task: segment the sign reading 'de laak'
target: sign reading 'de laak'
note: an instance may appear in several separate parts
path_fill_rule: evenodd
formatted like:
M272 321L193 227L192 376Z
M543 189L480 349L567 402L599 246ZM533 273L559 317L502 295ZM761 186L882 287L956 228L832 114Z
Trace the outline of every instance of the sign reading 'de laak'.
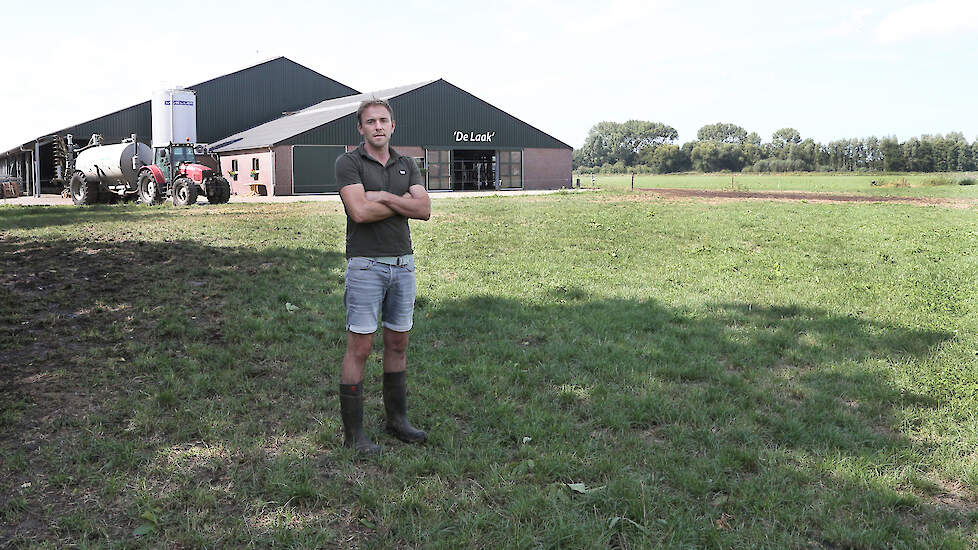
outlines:
M456 131L454 135L456 142L484 142L491 143L495 133L494 131L488 131L480 133Z

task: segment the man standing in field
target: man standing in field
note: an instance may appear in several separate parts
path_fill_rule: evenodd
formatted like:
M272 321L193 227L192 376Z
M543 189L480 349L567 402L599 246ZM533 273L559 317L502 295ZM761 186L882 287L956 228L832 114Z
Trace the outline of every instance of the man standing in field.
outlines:
M395 126L392 108L386 100L370 99L360 103L357 128L364 140L358 148L338 158L335 166L336 176L347 217L345 294L347 345L342 365L340 388L341 412L344 428L344 445L360 453L378 453L381 449L365 435L362 427L363 405L362 381L364 369L380 317L383 325L383 398L386 416L386 430L402 441L416 443L425 441L426 433L413 427L406 417L406 351L413 322L413 311L416 292L415 269L408 219L428 220L430 216L430 200L414 160L400 155L389 145Z

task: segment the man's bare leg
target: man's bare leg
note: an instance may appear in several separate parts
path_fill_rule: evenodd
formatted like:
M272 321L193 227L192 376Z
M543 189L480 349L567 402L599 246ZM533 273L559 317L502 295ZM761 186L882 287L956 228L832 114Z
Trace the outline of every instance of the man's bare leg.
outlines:
M371 351L374 334L360 334L349 331L347 333L347 345L342 364L341 377L341 383L346 384L359 384L363 379L363 375L366 361ZM385 352L385 364L386 362L386 350Z
M383 369L385 373L391 373L404 372L406 369L406 352L409 342L409 332L399 332L391 330L385 327L383 330L383 342L384 346L383 363Z

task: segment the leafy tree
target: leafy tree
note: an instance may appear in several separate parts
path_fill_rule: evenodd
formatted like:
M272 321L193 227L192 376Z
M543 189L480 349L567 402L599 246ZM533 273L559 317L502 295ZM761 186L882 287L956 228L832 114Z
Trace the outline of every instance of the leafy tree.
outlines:
M665 144L655 149L650 155L646 155L648 159L647 163L656 174L671 173L686 171L690 169L691 165L691 161L688 154L683 151L679 146Z
M670 144L678 139L678 132L672 127L662 123L636 120L630 120L624 123L625 148L632 158L626 158L626 164L633 164L638 155L647 149L654 150L661 145Z
M705 172L713 172L725 170L734 171L741 171L746 164L746 157L743 150L738 144L726 143L720 143L713 141L701 141L694 145L691 154L692 165L693 169Z
M973 146L966 143L960 149L958 157L958 171L974 171L976 168L973 151Z
M901 171L905 169L906 165L906 161L903 150L895 137L887 137L880 140L880 151L883 158L882 169L885 171Z
M635 120L630 120L624 123L606 121L598 123L591 128L583 146L580 150L580 165L595 166L612 165L621 161L626 167L635 165L641 153L647 149L654 149L660 145L674 142L678 137L678 132L670 126L661 123Z
M789 143L794 143L791 147L787 159L794 162L794 170L810 171L815 169L816 165L816 152L819 146L810 138L797 142L786 142Z
M919 139L915 137L908 140L904 144L904 153L907 163L907 169L911 171L926 172L933 171L935 166L934 157L933 145L931 136L925 135Z
M703 126L697 131L697 139L701 141L712 141L720 143L727 143L740 144L747 140L748 135L745 129L737 125L730 123L716 123Z
M881 170L883 165L883 156L880 147L880 140L874 136L863 139L865 155L865 165L864 167L870 170Z
M769 156L784 160L791 159L792 149L801 142L800 133L793 128L783 128L776 131L772 134L772 138Z
M748 142L741 145L745 158L745 165L750 166L755 164L765 156L765 152L759 144L756 144L750 141L750 136L748 136ZM757 135L752 133L752 135Z
M939 150L937 162L939 171L946 171L965 170L959 166L959 160L963 150L971 148L968 143L962 132L950 132L937 141L939 141ZM941 136L936 137L941 138Z
M613 122L603 121L593 126L590 130L583 146L579 149L581 166L601 166L607 163L614 162L614 158L616 153L613 145L615 130L618 124Z
M793 128L786 127L775 131L772 135L772 143L777 147L786 147L790 145L799 144L802 140L799 132Z
M706 124L697 133L697 140L675 145L679 132L664 123L630 120L623 123L601 122L591 128L585 146L573 153L574 169L592 169L610 172L639 171L648 170L663 174L691 169L707 172L748 170L757 172L817 170L842 171L870 170L931 172L936 171L978 171L978 140L970 144L961 132L913 137L902 143L895 137L870 137L833 140L824 145L809 138L803 140L796 129L787 127L774 131L771 142L762 143L757 132L748 133L742 127L729 123Z

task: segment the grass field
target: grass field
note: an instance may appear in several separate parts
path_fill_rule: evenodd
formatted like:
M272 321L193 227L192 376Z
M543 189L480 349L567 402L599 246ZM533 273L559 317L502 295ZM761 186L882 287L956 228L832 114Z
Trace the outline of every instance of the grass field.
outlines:
M972 548L978 545L978 258L978 210L887 204L664 201L620 191L528 197L451 198L435 201L432 221L413 225L420 292L409 354L409 406L414 423L430 432L426 446L408 447L382 434L379 353L368 362L366 422L385 454L362 461L342 447L337 389L343 345L343 212L337 203L250 204L192 207L0 208L0 547L31 548L813 548ZM859 192L862 182L837 181ZM656 178L647 187L674 186Z
M636 174L635 188L670 188L729 189L742 191L781 190L868 194L873 195L947 197L977 197L976 185L958 185L961 180L977 181L978 175L971 173L861 174L835 173L757 174L740 173L729 174L686 174L664 175ZM631 175L595 175L594 186L607 190L631 190ZM582 186L591 187L591 174L574 174L575 183L579 177Z

